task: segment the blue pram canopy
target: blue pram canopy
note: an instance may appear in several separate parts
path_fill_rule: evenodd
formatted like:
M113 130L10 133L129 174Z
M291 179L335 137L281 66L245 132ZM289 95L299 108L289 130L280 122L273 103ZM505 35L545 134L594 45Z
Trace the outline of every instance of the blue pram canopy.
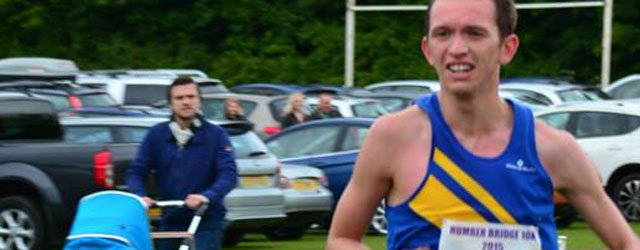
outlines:
M118 191L102 191L83 197L80 201L74 221L64 249L68 250L91 249L103 249L118 250L123 249L152 250L151 234L147 217L145 204L140 197L129 193Z

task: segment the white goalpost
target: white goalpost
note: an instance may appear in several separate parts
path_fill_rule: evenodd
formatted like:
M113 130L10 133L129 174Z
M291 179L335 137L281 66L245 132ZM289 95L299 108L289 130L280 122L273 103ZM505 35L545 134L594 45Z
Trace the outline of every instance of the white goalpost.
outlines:
M606 87L610 81L611 42L613 10L613 0L603 0L601 1L558 2L546 3L526 3L516 4L516 9L551 9L574 8L599 7L603 8L604 12L603 18L601 72L601 87ZM355 57L355 30L356 26L355 17L355 12L370 12L393 11L426 11L427 5L370 5L360 6L356 5L356 0L346 0L345 44L345 60L344 85L348 87L354 86L354 75L355 71L354 67Z

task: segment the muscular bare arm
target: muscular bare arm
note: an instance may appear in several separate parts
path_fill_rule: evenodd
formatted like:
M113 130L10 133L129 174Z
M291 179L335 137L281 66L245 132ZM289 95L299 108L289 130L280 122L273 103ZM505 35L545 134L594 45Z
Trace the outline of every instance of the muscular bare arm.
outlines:
M361 241L371 221L374 211L390 188L391 180L387 166L391 157L393 145L393 117L382 117L373 124L360 152L354 168L352 177L336 208L328 238L327 249L368 249Z
M572 204L583 216L587 222L605 243L612 249L640 249L640 242L633 233L620 213L606 194L599 180L595 167L592 162L570 134L556 130L538 121L536 125L536 140L538 153L542 162L552 179L555 188L569 199Z

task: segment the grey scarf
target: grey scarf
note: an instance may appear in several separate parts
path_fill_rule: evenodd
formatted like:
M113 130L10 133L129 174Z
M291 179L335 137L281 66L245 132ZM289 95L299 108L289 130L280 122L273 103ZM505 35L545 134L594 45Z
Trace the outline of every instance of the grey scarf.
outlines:
M180 127L177 122L173 121L169 123L169 127L173 135L177 142L177 145L182 149L193 136L193 132L188 128L184 129L180 128ZM193 119L193 125L198 128L201 124L199 120L200 119Z

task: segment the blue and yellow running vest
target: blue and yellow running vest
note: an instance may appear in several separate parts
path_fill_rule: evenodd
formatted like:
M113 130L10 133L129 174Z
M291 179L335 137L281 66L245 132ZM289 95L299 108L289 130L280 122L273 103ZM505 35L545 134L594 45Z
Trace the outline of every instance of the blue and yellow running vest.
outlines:
M429 117L432 129L432 150L427 172L418 189L404 202L396 206L387 206L386 211L388 226L387 245L388 249L413 249L427 246L434 250L438 249L438 243L444 219L451 219L461 221L486 222L510 224L532 225L538 227L543 250L557 250L557 239L554 218L553 186L550 178L540 163L535 146L534 121L532 113L528 108L508 101L514 113L514 123L511 138L503 153L493 158L479 157L466 150L457 140L453 133L444 121L436 94L419 99L417 104Z

